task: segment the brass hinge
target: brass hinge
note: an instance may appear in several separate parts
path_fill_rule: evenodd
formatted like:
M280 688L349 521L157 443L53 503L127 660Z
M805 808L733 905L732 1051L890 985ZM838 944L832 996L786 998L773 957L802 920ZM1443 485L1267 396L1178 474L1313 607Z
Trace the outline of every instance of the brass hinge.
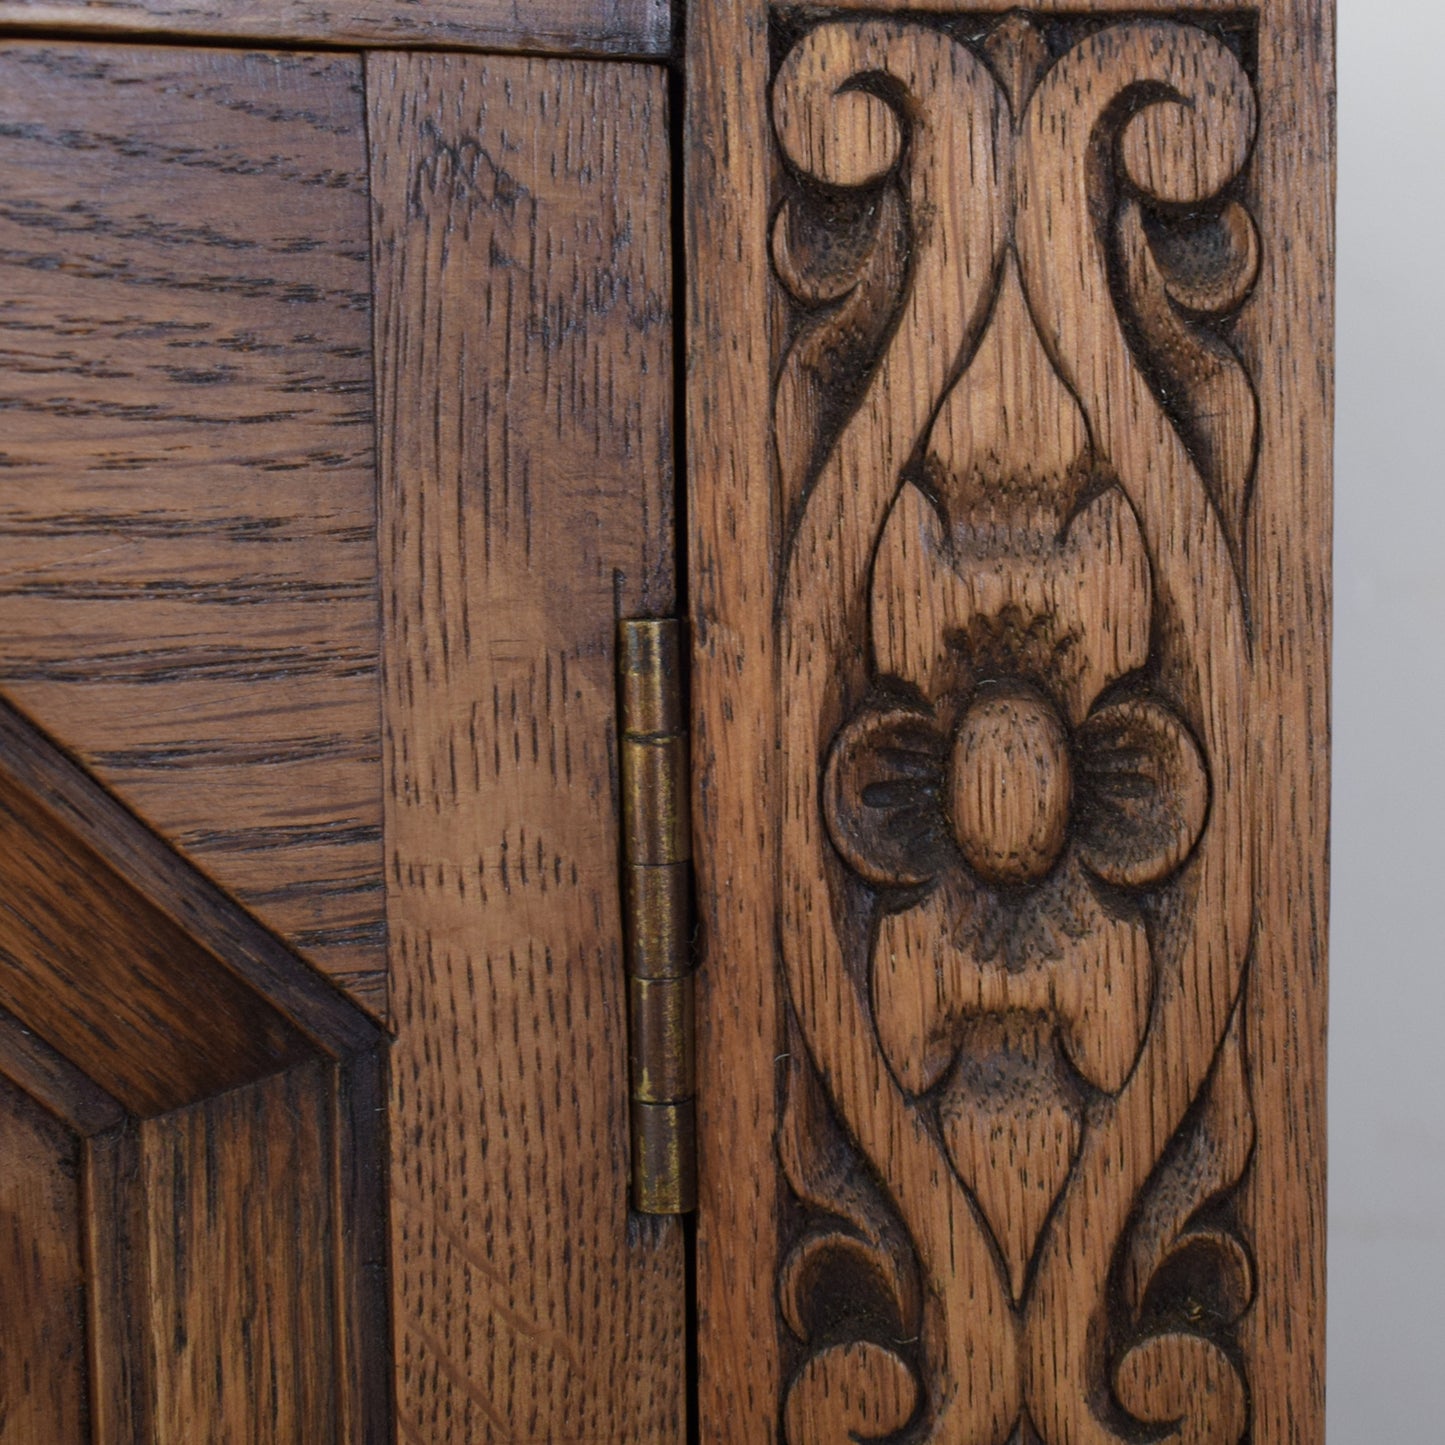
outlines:
M691 884L690 773L683 667L683 624L677 619L622 620L618 638L625 925L629 997L633 1208L648 1214L680 1214L696 1208L694 997L691 939Z

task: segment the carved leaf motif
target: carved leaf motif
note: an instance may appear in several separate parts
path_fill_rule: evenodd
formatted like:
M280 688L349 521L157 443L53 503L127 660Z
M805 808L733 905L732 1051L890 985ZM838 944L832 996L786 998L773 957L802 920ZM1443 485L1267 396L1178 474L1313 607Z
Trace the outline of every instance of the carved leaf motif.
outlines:
M829 1329L815 1295L824 1269L841 1258L855 1281L871 1277L877 1288L864 1308L877 1315L882 1306L881 1330L899 1340L916 1336L921 1309L917 1276L908 1241L871 1183L854 1169L849 1141L839 1129L800 1040L795 1038L789 1053L785 1104L778 1139L779 1156L786 1180L799 1200L814 1212L814 1223L785 1263L780 1288L781 1307L790 1327L800 1340L811 1341Z
M1258 236L1248 212L1237 202L1229 201L1208 225L1195 224L1172 248L1150 239L1141 205L1132 197L1122 205L1117 224L1117 246L1123 294L1136 326L1133 338L1143 363L1159 372L1163 402L1197 461L1219 512L1239 567L1250 487L1256 462L1259 403L1253 386L1230 344L1203 323L1224 317L1241 305L1252 288L1259 264Z
M1133 1417L1170 1432L1168 1437L1182 1445L1238 1445L1247 1427L1247 1407L1243 1383L1228 1356L1210 1341L1189 1333L1169 1333L1149 1337L1128 1353L1115 1376L1115 1390L1122 1405Z
M906 269L907 248L902 203L895 184L884 183L868 205L845 212L842 229L835 223L842 208L796 197L780 207L773 228L772 253L775 269L787 292L807 312L784 360L775 391L775 439L785 515L792 515L805 496L810 481L841 421L857 398L887 323L896 309Z
M1252 1270L1247 1255L1224 1229L1194 1222L1205 1206L1234 1190L1246 1170L1254 1147L1255 1123L1245 1066L1242 1020L1237 1009L1206 1087L1187 1125L1174 1142L1139 1203L1123 1267L1123 1294L1134 1323L1146 1315L1150 1291L1174 1259L1199 1246L1217 1253L1213 1300L1185 1302L1184 1314L1197 1318L1203 1306L1216 1323L1233 1324L1248 1306L1252 1293Z
M1120 887L1138 887L1163 880L1179 868L1203 832L1208 806L1208 776L1198 747L1176 715L1152 699L1131 698L1097 709L1079 729L1079 854L1088 868L1105 881Z
M824 805L833 844L856 874L877 886L911 887L930 883L951 861L953 849L947 833L942 796L946 778L948 742L930 708L896 706L863 709L837 737L829 757L824 787Z
M915 1411L920 1389L914 1368L897 1349L917 1339L921 1311L917 1275L908 1242L870 1182L852 1169L850 1145L838 1128L817 1079L795 1037L788 1062L787 1092L778 1144L783 1171L796 1197L814 1212L813 1221L785 1259L779 1282L781 1308L796 1338L814 1347L788 1390L783 1426L788 1445L818 1445L850 1438L876 1439L903 1427Z
M1253 1300L1253 1266L1247 1248L1220 1208L1240 1182L1252 1155L1255 1129L1244 1058L1242 1018L1238 1006L1204 1091L1138 1204L1137 1216L1122 1264L1122 1295L1126 1311L1125 1338L1114 1373L1114 1388L1121 1405L1134 1418L1154 1425L1180 1422L1180 1445L1238 1445L1248 1425L1247 1394L1230 1349L1233 1328Z

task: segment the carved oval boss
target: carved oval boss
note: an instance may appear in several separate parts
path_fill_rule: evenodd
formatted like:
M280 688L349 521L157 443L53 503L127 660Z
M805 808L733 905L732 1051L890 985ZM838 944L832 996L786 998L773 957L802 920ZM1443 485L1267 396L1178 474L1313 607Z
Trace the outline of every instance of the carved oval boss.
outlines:
M790 325L774 402L776 456L790 527L778 614L784 674L783 957L804 1063L794 1068L780 1147L805 1217L780 1283L797 1356L781 1419L791 1445L860 1440L1106 1445L1139 1438L1236 1445L1248 1428L1247 1390L1234 1328L1251 1301L1251 1262L1230 1204L1253 1142L1238 1004L1247 959L1252 871L1245 774L1249 647L1241 555L1255 452L1256 396L1228 335L1257 273L1259 245L1241 190L1256 121L1253 88L1228 35L1168 20L1093 26L1010 16L957 37L923 21L828 22L803 33L780 62L771 107L786 176L771 243Z

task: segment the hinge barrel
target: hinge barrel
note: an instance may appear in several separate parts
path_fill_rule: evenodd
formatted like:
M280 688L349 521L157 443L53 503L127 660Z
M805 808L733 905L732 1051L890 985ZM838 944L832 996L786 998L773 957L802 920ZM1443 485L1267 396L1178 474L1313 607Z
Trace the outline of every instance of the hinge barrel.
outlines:
M632 1201L637 1211L653 1214L683 1214L696 1206L694 991L691 946L691 873L690 776L683 674L683 624L675 618L621 621L618 646L625 925L631 1048Z

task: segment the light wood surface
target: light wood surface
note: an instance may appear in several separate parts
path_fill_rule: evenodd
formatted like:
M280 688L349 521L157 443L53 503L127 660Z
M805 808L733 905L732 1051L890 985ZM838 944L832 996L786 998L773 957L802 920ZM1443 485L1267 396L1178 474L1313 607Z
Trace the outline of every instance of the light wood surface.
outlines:
M356 0L343 4L336 0L181 0L0 0L0 26L79 33L123 33L150 38L204 37L246 43L413 47L644 57L668 55L673 40L672 0Z
M1331 160L1329 15L1281 0L1258 15L1041 12L954 23L951 13L819 18L755 6L698 6L688 35L689 436L701 972L699 1302L702 1439L818 1445L841 1438L1106 1445L1149 1431L1182 1445L1321 1439L1324 936Z
M1245 538L1254 640L1251 775L1262 781L1256 803L1258 919L1246 1004L1251 1086L1258 1131L1254 1165L1244 1181L1241 1210L1254 1236L1277 1244L1256 1254L1257 1301L1243 1323L1244 1344L1270 1388L1255 1395L1254 1429L1261 1444L1315 1442L1324 1436L1326 1052L1327 953L1329 914L1331 572L1334 367L1335 109L1334 6L1305 0L1271 0L1262 15L1259 36L1260 133L1253 165L1252 208L1263 240L1256 300L1240 314L1236 342L1260 401L1259 457Z
M392 1238L398 1436L413 1441L682 1441L685 1394L682 1236L679 1221L628 1217L626 978L621 946L614 652L616 618L673 606L666 77L658 69L582 62L377 55L368 60L380 399L390 1013L397 1034L391 1060Z
M776 641L770 624L785 506L768 479L774 467L766 420L774 364L769 336L768 231L771 169L765 149L769 42L761 5L716 3L693 7L686 44L685 172L687 497L689 613L693 631L692 714L694 852L700 948L697 1003L698 1215L697 1242L698 1414L704 1441L765 1442L777 1436L785 1364L775 1338L781 1189L773 1149L778 1095L788 1064L780 973L774 965L777 906L777 829L788 764L778 753Z
M0 690L51 732L177 848L375 1012L384 1002L373 435L364 125L358 58L12 42L0 47L0 287L0 390L5 468L0 476Z

